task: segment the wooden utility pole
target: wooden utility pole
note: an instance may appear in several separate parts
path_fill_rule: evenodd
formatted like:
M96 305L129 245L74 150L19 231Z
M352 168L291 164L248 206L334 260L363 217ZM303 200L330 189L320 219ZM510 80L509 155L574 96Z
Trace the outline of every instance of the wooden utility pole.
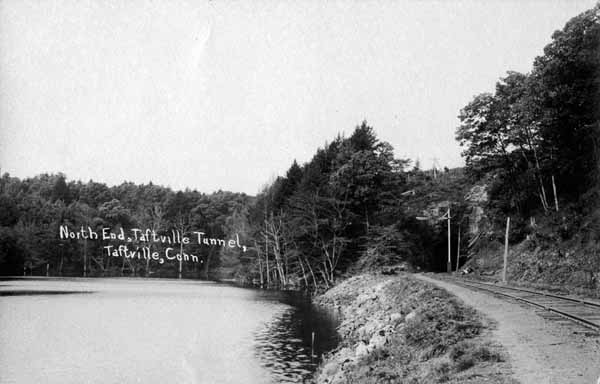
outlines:
M448 252L447 269L447 273L451 273L452 272L451 259L451 230L450 226L451 224L450 211L450 207L449 205L447 214L448 226L447 233L448 231Z
M460 249L461 235L461 226L459 222L458 232L458 236L457 251L456 270L457 274L459 270Z
M505 241L504 258L503 273L502 277L503 283L506 283L507 281L506 275L507 269L508 246L509 229L510 223L510 217L507 217L506 229L505 236Z

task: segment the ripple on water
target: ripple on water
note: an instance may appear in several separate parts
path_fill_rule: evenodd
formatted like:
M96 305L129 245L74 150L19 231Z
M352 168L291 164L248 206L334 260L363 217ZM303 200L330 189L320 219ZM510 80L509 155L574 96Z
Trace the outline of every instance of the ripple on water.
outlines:
M319 361L316 355L311 358L311 341L302 339L298 328L303 325L299 315L299 309L291 307L280 311L262 328L255 332L255 345L257 356L263 367L270 371L275 382L290 383L302 383L311 378Z

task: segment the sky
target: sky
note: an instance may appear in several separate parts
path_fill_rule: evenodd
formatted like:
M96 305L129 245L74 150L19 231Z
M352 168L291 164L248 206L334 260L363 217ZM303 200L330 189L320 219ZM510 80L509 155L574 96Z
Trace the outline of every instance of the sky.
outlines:
M365 119L381 140L391 143L397 158L419 159L423 167L464 165L455 137L459 111L478 93L493 91L495 82L509 70L528 72L553 34L571 18L595 5L595 1L581 0L516 1L209 1L82 0L62 1L0 0L0 172L23 178L43 173L64 172L69 180L93 180L115 185L128 181L159 184L176 189L189 188L208 193L221 189L256 194L264 185L287 170L295 158L300 164L309 161L317 150L340 133L348 136Z

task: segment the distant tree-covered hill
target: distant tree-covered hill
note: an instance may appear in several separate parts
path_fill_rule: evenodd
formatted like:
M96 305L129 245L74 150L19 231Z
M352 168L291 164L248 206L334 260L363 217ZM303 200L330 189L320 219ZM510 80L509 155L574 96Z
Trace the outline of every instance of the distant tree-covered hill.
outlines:
M117 233L123 228L129 236L133 229L151 230L160 235L170 234L172 230L178 230L188 236L193 236L192 230L204 232L206 237L225 238L233 231L231 217L242 213L252 198L244 194L219 191L211 194L205 194L189 190L176 192L170 189L152 184L138 185L127 183L112 187L96 182L67 181L64 174L50 175L46 174L23 180L4 174L0 180L0 274L5 275L98 276L152 276L177 277L179 265L178 261L161 263L157 260L134 257L110 257L104 247L112 242L92 239L60 239L60 226L66 226L72 231L89 230L101 235L103 227ZM196 242L185 246L184 252L197 254L199 263L182 263L183 277L207 277L219 267L223 247L204 247ZM178 246L165 243L132 241L128 249L149 246L150 251L163 253L168 246L179 252Z

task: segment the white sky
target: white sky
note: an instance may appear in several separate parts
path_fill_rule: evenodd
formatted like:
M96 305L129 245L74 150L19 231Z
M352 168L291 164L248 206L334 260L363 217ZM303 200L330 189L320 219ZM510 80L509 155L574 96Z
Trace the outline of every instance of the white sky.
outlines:
M141 183L153 182L179 189L187 187L208 193L220 189L254 194L270 179L285 172L295 157L300 164L310 160L316 149L343 131L347 136L364 118L374 127L380 139L392 143L397 158L420 158L422 166L430 167L435 156L442 167L463 165L454 135L459 110L477 93L492 91L495 83L508 70L527 72L555 30L562 28L568 19L594 6L595 1L413 1L401 2L331 1L235 2L82 0L60 1L0 0L0 171L19 177L62 171L71 179L94 180L114 185L126 180Z

